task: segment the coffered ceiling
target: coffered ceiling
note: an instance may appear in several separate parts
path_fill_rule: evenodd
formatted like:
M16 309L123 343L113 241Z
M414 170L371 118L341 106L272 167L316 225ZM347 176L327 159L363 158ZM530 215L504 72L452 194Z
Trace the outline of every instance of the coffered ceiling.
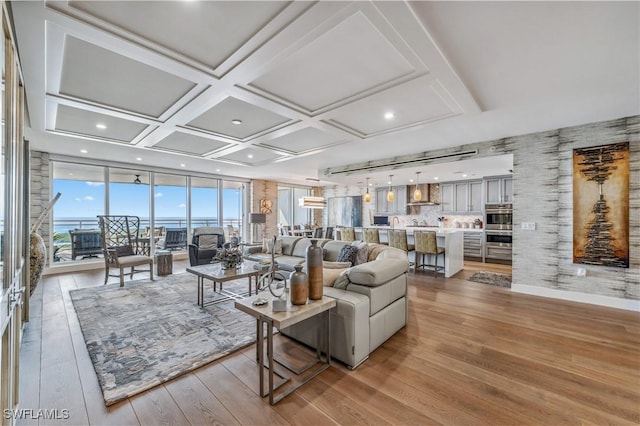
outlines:
M141 156L145 164L179 169L181 163L192 170L224 175L277 180L303 184L323 169L640 113L638 3L432 2L112 1L13 2L11 3L27 95L29 127L26 133L34 148L60 154L130 162ZM414 176L417 167L396 173L397 184ZM364 180L364 176L346 176L333 181L351 183ZM418 169L428 175L428 165Z

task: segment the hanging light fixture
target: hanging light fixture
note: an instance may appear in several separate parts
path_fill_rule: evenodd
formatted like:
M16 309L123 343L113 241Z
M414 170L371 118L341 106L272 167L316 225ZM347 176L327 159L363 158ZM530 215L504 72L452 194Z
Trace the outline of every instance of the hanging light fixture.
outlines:
M394 194L392 187L392 176L394 175L389 175L389 189L387 195L387 201L389 202L393 202L395 197Z
M371 195L369 192L369 179L367 176L366 181L366 192L364 197L364 201L367 203L371 202Z
M419 182L418 182L420 171L416 172L416 188L413 194L414 201L421 201L422 199L422 195L421 191L419 187Z
M140 179L140 175L138 174L135 175L136 177L133 182L135 184L142 184L142 181Z
M299 207L315 209L322 209L327 206L327 202L325 198L320 196L304 196L299 199ZM311 180L319 182L319 179L307 178L307 180Z

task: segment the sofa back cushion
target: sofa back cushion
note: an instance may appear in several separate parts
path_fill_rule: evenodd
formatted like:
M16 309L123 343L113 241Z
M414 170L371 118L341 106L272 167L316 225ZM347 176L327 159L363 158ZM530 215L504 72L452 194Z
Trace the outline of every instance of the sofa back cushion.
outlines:
M342 247L346 246L350 244L349 242L329 240L323 247L324 251L325 251L324 260L331 261L336 261L342 249Z
M306 252L307 248L311 245L311 238L302 238L296 242L291 254L292 256L305 257L306 259ZM332 240L324 239L315 239L317 242L317 246L322 247L326 243Z
M283 237L278 237L282 239L282 254L286 255L291 256L293 255L293 251L297 242L304 239L303 237L297 236L281 236Z

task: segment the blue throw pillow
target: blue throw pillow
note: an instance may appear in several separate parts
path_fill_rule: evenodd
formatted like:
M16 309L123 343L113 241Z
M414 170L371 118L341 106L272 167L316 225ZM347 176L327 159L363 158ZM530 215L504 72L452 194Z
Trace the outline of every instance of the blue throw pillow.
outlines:
M345 245L341 250L336 260L338 262L349 262L353 265L356 261L358 250L358 248L349 245Z

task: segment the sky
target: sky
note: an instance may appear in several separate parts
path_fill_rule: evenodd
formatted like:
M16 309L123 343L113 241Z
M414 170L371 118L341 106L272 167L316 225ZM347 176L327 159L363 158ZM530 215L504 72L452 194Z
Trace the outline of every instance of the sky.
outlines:
M53 185L53 193L61 192L61 196L54 208L54 218L94 218L98 215L104 214L104 201L105 187L103 182L91 182L55 179ZM110 214L120 214L135 215L145 219L149 216L149 186L120 183L112 183L110 187ZM154 196L156 218L167 217L186 217L186 188L173 186L156 186ZM192 217L217 217L217 202L216 189L206 188L192 188ZM228 218L239 218L241 209L240 191L236 189L225 189L223 194L224 216Z

